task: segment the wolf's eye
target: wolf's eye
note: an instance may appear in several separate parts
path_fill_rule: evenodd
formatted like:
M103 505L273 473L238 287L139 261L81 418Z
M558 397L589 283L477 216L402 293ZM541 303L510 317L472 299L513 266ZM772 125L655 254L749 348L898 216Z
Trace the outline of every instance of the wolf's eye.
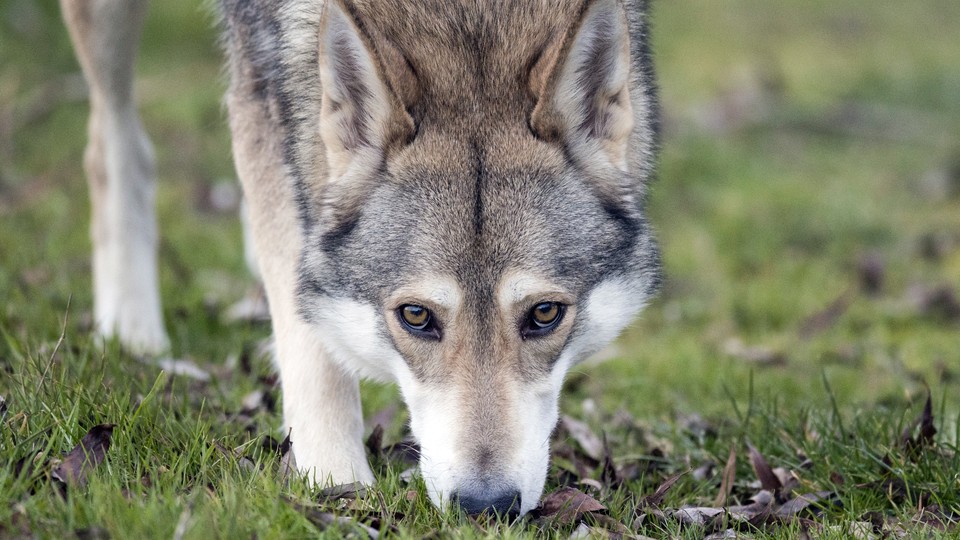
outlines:
M537 337L548 334L556 327L562 318L565 310L565 306L555 302L545 302L537 305L532 308L521 330L522 338Z
M440 335L439 330L430 311L425 307L413 304L407 304L400 307L397 312L399 318L406 330L419 337L434 339L439 339Z

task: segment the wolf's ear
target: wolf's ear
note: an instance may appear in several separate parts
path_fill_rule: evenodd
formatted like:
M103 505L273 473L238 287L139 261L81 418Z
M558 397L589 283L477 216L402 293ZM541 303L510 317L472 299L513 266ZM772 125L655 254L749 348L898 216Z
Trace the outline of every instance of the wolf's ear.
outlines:
M543 139L564 144L579 158L589 163L598 157L623 170L627 167L626 152L633 126L633 114L629 92L630 80L630 46L628 25L623 8L618 0L587 0L579 15L562 40L546 50L531 72L530 89L538 99L530 120L531 129Z
M327 162L333 178L366 172L378 166L389 145L408 139L413 132L413 123L398 97L389 86L372 40L353 16L345 0L331 0L326 3L319 31L319 69L323 93L320 117L320 133L326 149Z

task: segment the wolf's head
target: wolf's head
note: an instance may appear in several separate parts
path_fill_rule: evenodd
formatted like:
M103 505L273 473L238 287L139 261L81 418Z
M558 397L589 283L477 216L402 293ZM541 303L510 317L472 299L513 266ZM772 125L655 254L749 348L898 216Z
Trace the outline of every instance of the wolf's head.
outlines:
M486 509L527 511L537 504L547 473L550 435L558 417L558 396L567 369L614 339L653 294L658 280L658 254L643 214L644 186L651 175L655 133L653 86L644 51L643 13L616 0L576 2L504 2L495 9L440 0L421 2L328 2L319 29L319 62L323 101L316 121L318 158L300 174L301 195L308 203L300 292L302 314L322 329L333 356L363 375L397 382L410 410L412 431L422 447L421 470L432 498L439 506L454 501L470 513Z

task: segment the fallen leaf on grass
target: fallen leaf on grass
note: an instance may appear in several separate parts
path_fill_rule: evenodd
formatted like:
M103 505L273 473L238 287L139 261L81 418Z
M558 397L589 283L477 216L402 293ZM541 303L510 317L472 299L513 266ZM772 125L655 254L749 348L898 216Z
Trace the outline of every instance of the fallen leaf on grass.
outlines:
M800 325L798 333L802 339L809 339L833 327L848 309L852 303L854 296L847 291L833 301L822 310L806 318Z
M899 446L905 450L908 454L912 455L916 454L925 447L933 444L937 431L934 425L934 420L932 412L932 401L931 396L928 392L928 396L921 414L908 426L902 431L899 441ZM914 438L913 433L918 425L920 429Z
M944 532L956 532L960 526L960 513L944 511L939 505L933 504L919 510L916 516L911 519L912 523Z
M780 480L769 465L764 457L752 445L748 444L748 448L751 464L756 475L761 484L762 489L774 492L781 489L783 486Z
M574 488L568 487L563 487L549 494L541 501L540 506L533 511L534 518L545 518L555 523L564 524L571 524L582 518L584 514L591 512L605 511L605 507L592 497Z
M382 448L384 429L382 425L378 424L372 429L370 436L366 440L365 445L369 453L374 457L380 457Z
M350 517L336 514L332 512L324 511L318 506L300 503L284 497L284 501L292 508L304 516L320 530L324 531L333 526L345 527L358 529L367 535L370 539L378 539L381 532Z
M266 295L261 286L255 289L248 290L244 297L227 308L222 315L224 322L229 324L234 323L260 323L270 321L269 306L267 302Z
M660 505L664 497L677 481L689 471L686 471L676 474L663 481L653 494L641 498L639 505L640 508L647 507L655 507Z
M223 456L236 463L240 469L247 471L256 471L258 466L249 458L245 456L238 450L231 450L222 445L219 441L214 440L212 444Z
M211 376L209 372L201 368L191 360L167 358L160 358L151 360L143 359L142 362L154 366L175 375L184 376L202 382L207 382L211 380Z
M286 482L295 477L299 474L293 449L291 437L292 430L290 430L285 438L279 445L277 450L280 456L280 462L278 474L281 481Z
M912 286L907 290L907 299L920 316L948 323L960 321L960 300L951 285L947 284L932 287L920 284Z
M813 493L803 494L787 501L776 510L777 515L783 517L796 516L812 505L824 502L834 497L835 493L831 491L821 491Z
M878 295L882 290L884 285L886 272L884 260L880 254L876 253L871 253L862 257L859 261L857 267L857 271L860 290L867 295Z
M330 502L342 499L357 499L366 497L367 493L367 485L360 482L355 482L347 484L337 485L322 489L317 496L317 500Z
M50 476L55 480L66 486L82 487L86 484L89 473L93 470L104 460L106 453L110 448L114 424L102 424L92 427L78 444L55 465Z
M603 442L590 428L587 424L564 414L560 421L561 426L571 438L575 440L586 455L597 461L601 461L605 455Z
M261 409L271 414L275 409L275 398L268 392L261 389L257 389L252 391L244 396L241 401L241 409L240 414L251 416Z
M727 355L753 365L764 366L781 366L787 364L787 358L785 354L781 352L765 346L747 346L738 338L731 338L724 343L723 351Z
M715 505L720 507L725 506L734 484L736 472L736 451L732 446L722 474L720 490L715 500Z
M703 507L682 507L682 508L672 511L670 515L685 525L704 525L715 517L721 515L725 512L723 508Z
M921 236L919 240L919 251L921 256L926 260L932 262L939 262L960 246L960 236L942 231L929 232Z

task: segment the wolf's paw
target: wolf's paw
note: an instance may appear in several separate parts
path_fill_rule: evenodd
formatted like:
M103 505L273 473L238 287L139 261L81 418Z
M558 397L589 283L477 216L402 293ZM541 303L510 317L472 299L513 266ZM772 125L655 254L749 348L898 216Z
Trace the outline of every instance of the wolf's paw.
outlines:
M319 486L323 487L358 483L371 485L376 481L365 456L358 460L352 460L346 455L354 452L345 452L340 455L312 452L305 448L299 446L294 442L290 450L294 455L293 459L300 474Z
M113 325L102 321L98 326L98 333L105 338L116 338L125 349L135 355L143 356L158 357L169 351L170 343L166 333L158 317L149 320L137 315L138 316L119 317Z

